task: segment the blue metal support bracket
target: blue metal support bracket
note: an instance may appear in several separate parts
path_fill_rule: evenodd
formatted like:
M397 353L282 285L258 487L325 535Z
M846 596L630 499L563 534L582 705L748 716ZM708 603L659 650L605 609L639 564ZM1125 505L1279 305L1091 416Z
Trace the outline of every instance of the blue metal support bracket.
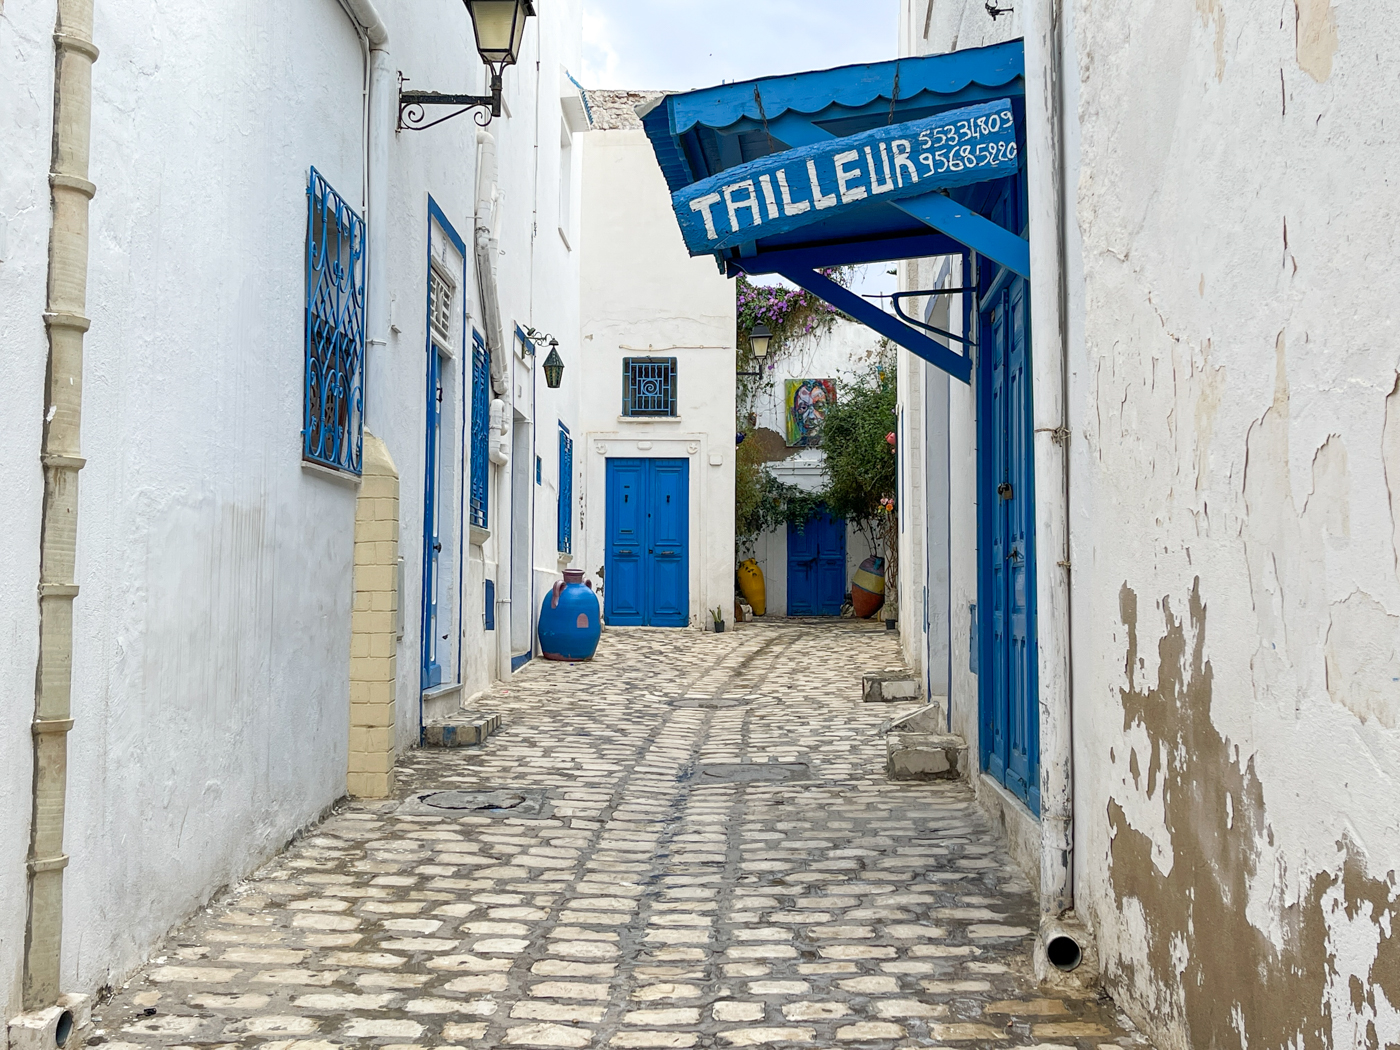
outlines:
M966 384L971 383L971 360L952 351L900 321L834 281L816 272L795 267L788 267L774 272L816 296Z

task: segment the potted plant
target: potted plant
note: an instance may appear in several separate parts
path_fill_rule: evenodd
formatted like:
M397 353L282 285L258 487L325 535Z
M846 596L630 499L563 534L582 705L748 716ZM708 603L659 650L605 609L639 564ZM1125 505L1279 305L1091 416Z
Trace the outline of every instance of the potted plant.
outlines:
M713 621L713 628L715 633L723 633L725 629L725 623L723 619L722 607L718 606L711 613Z

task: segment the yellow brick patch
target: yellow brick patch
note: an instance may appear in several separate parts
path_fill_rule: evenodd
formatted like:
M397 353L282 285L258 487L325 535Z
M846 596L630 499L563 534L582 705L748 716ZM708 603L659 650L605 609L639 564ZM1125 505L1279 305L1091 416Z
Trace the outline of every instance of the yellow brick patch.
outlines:
M362 481L356 504L354 559L354 592L350 669L350 734L346 792L354 797L389 797L394 789L395 690L398 606L397 579L399 516L397 471L382 441L367 432L364 436Z

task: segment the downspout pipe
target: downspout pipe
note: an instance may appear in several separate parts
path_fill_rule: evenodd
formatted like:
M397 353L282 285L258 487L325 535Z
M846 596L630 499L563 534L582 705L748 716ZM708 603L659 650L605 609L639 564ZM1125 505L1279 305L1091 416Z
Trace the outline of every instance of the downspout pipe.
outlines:
M389 32L372 0L341 0L342 6L354 24L367 50L368 72L368 115L365 142L365 217L368 237L366 323L368 346L376 348L386 348L388 337L389 291L387 276L388 235L387 193L390 143L395 130L397 94L389 49ZM376 433L384 433L376 406L375 392L383 389L388 367L381 353L376 352L366 361L365 406L367 428Z
M39 634L34 718L32 723L33 783L29 850L27 860L27 913L22 986L23 1010L52 1012L56 1032L66 1041L73 1018L60 1004L63 919L64 825L66 802L67 733L71 730L71 671L73 659L73 603L78 591L75 575L79 471L84 464L80 449L84 336L90 324L86 311L90 203L96 188L88 179L92 96L92 67L99 54L93 43L93 0L59 0L55 33L54 127L50 176L52 213L45 321L49 340L41 458L44 480L38 596Z
M1031 220L1030 224L1031 288L1036 327L1032 377L1037 570L1036 575L1041 798L1040 931L1034 957L1038 977L1091 984L1097 977L1097 957L1087 930L1075 915L1073 737L1070 592L1068 373L1069 313L1064 63L1064 0L1036 0L1026 36L1026 76Z

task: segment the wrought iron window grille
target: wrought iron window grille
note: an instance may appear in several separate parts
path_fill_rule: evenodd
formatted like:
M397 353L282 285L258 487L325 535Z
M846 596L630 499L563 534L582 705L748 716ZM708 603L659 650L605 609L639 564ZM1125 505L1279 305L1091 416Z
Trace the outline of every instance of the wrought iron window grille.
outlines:
M558 500L558 553L572 554L572 531L573 509L572 483L573 479L573 440L566 425L561 421L559 425L559 477Z
M469 509L471 524L482 529L488 528L490 467L489 455L490 403L489 355L479 335L473 332L472 363L472 400L470 446L470 486Z
M667 417L677 415L677 358L629 357L623 359L623 416L638 417Z
M359 475L362 469L364 373L365 346L364 333L366 227L364 222L313 166L308 179L307 268L306 286L303 459L342 472Z

